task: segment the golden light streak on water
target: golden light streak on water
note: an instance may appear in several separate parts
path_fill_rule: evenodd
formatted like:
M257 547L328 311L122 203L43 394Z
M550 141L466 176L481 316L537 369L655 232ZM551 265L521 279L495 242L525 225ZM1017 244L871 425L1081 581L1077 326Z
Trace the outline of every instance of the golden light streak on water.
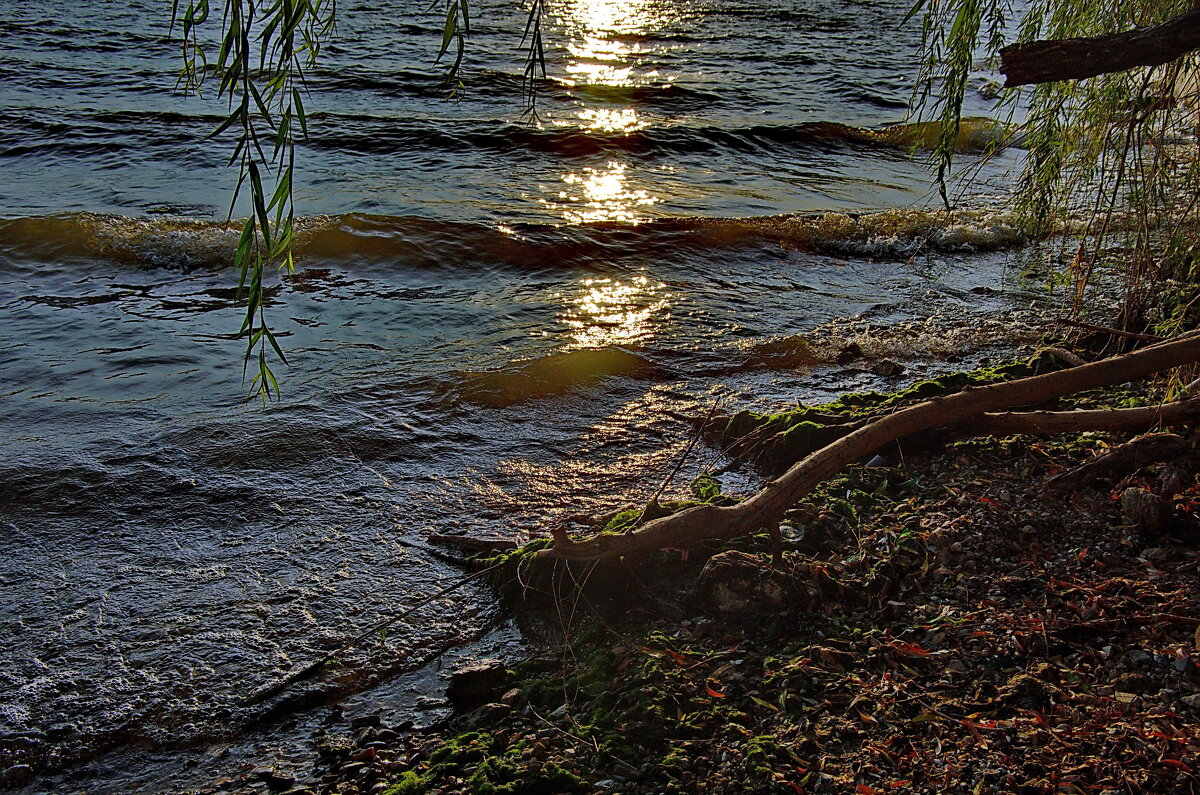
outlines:
M634 108L586 108L579 111L578 117L584 121L589 129L601 132L632 132L647 126L646 122L641 119Z
M672 298L666 291L666 285L644 275L625 280L606 278L590 278L582 280L579 293L569 299L559 318L570 330L571 339L570 348L599 348L615 345L628 345L642 342L652 337L657 326L669 316Z
M657 70L636 73L642 47L633 39L637 34L655 30L663 24L670 8L652 0L621 2L613 0L570 0L552 9L567 29L569 61L565 68L573 83L583 86L625 87L660 78ZM558 191L556 199L542 203L556 208L570 223L611 222L635 222L646 216L643 209L661 200L644 187L631 188L627 162L611 158L601 166L589 166L562 173L561 178L568 188ZM584 99L570 124L599 134L632 133L648 126L635 107L614 102L592 103Z
M571 189L559 192L557 202L564 217L572 223L619 222L637 222L642 217L637 208L648 206L660 201L646 190L630 188L627 176L627 164L612 159L602 168L586 167L578 171L564 173L561 178Z

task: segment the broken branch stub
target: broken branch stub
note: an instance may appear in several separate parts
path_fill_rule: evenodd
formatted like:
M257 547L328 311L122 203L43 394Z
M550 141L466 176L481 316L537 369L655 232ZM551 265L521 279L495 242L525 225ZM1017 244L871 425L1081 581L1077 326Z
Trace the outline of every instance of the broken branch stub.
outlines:
M554 546L536 553L541 556L578 560L610 560L632 554L643 554L670 547L687 547L701 540L730 538L753 533L777 523L796 502L846 466L869 455L890 442L918 432L953 426L962 426L988 412L1035 404L1088 389L1130 382L1173 367L1200 361L1200 335L1193 331L1175 339L1112 358L1056 372L980 387L969 387L960 392L914 405L873 421L807 456L746 500L730 507L699 506L653 521L625 534L603 534L581 541L572 540L563 528L553 531Z

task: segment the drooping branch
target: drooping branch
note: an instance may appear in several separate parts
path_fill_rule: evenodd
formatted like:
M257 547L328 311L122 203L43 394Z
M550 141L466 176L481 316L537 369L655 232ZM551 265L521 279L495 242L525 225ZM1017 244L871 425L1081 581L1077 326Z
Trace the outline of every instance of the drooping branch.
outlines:
M1159 66L1170 62L1200 47L1200 10L1194 10L1157 25L1098 37L1045 40L1011 45L1000 50L1001 72L1006 76L1005 87L1038 84L1063 80L1078 80L1143 66Z
M871 422L807 456L744 502L728 507L700 506L649 522L628 534L604 534L582 541L572 541L564 530L556 530L554 546L537 554L576 560L612 559L632 554L642 554L669 547L686 546L702 540L728 538L773 527L796 502L846 466L905 436L938 428L960 426L988 412L1029 405L1093 388L1129 382L1176 366L1200 361L1200 336L1194 332L1135 352L1061 371L982 387L968 388L956 394L917 404Z

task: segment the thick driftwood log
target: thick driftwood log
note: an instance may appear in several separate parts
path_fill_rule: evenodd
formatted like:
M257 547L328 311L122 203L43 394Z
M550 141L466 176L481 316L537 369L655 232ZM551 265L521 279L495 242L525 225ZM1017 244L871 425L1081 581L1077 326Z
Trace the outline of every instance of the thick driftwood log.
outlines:
M1000 50L1001 72L1006 76L1005 87L1038 84L1063 80L1077 80L1143 66L1160 66L1200 48L1200 10L1195 10L1154 26L1139 28L1116 34L1085 38L1047 40L1011 45Z
M606 534L574 542L562 528L554 530L554 547L539 551L538 555L578 560L614 559L629 554L641 554L669 547L687 546L701 540L729 538L776 526L787 510L826 479L891 442L914 433L942 427L962 425L970 419L1000 409L1029 405L1088 389L1129 382L1172 367L1200 361L1200 334L1192 333L1124 355L1052 373L970 389L905 408L862 427L806 457L747 500L729 507L699 506L652 521L624 535Z

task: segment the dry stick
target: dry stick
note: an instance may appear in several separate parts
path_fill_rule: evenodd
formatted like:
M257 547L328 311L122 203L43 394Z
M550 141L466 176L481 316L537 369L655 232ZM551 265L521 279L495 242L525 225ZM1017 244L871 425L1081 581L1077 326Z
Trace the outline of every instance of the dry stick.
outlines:
M1059 318L1052 321L1058 324L1090 331L1106 333L1115 336L1146 342L1162 342L1163 338L1155 335L1131 332L1075 320Z
M339 655L354 647L367 638L376 634L428 604L465 584L497 569L504 564L501 562L460 579L399 614L379 622L352 639L344 645L315 662L275 684L248 697L242 702L242 706L252 706L274 697L293 684L310 677Z
M639 522L644 520L647 512L651 507L657 505L658 497L663 493L680 469L703 432L711 420L720 404L719 401L713 405L705 419L698 427L689 442L676 461L674 466L648 501L639 518Z
M936 428L960 425L990 411L1040 402L1097 387L1128 382L1184 364L1200 361L1200 334L1190 332L1175 339L1112 358L1048 374L980 387L969 387L960 392L905 408L860 428L806 457L745 501L731 507L699 506L652 521L624 535L604 535L574 542L562 528L553 531L555 546L538 552L538 556L585 560L611 559L634 553L643 554L669 547L689 545L705 539L718 539L750 534L779 520L792 505L847 465L900 438Z

